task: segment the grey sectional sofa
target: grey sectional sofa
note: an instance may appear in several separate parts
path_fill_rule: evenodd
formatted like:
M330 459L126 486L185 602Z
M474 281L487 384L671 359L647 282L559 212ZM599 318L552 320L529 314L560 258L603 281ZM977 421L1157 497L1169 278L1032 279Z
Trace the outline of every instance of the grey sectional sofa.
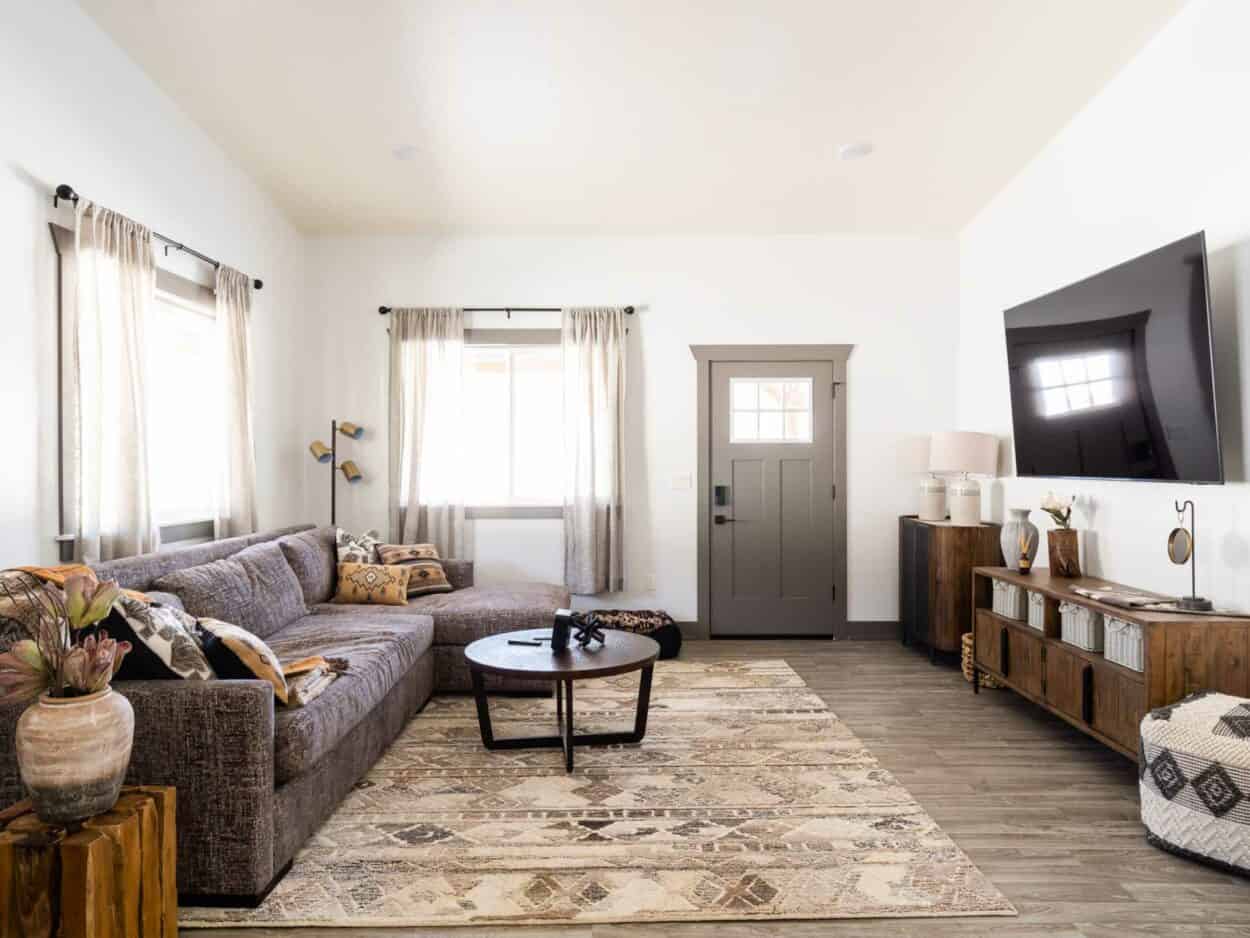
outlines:
M321 696L302 709L275 707L272 689L264 682L243 680L118 682L115 686L133 705L137 723L128 781L177 787L178 889L185 903L257 904L289 866L296 853L434 692L467 692L470 684L462 646L489 633L550 625L554 610L569 605L569 592L551 584L520 584L494 588L474 586L472 563L450 560L444 563L456 591L413 599L407 606L336 605L330 602L336 579L334 529L302 526L100 564L96 572L128 588L151 592L189 577L212 588L220 571L220 591L243 608L275 589L275 603L266 607L264 639L284 662L317 654L347 659L350 668ZM21 707L0 707L0 807L23 797L12 741ZM297 596L276 600L281 585L256 576L239 579L236 567L258 557L272 564L275 544L298 581ZM497 682L497 690L545 692L550 688L525 682ZM273 621L274 607L282 607L281 621Z

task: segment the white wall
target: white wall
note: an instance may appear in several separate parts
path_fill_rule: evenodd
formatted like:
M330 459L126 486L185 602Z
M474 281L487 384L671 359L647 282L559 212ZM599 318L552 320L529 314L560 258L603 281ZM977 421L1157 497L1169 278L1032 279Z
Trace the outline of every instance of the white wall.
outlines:
M1202 228L1207 232L1215 335L1217 388L1227 484L1221 488L1147 483L1080 482L1006 479L986 496L987 508L1001 518L1003 506L1033 507L1052 486L1090 498L1091 507L1077 513L1076 524L1087 529L1085 566L1095 574L1172 593L1186 589L1189 574L1167 563L1165 535L1177 523L1172 501L1192 497L1198 506L1198 591L1225 603L1250 607L1250 487L1246 483L1250 383L1244 378L1250 344L1250 122L1245 117L1250 94L1250 60L1243 49L1250 32L1250 5L1241 0L1197 0L1178 15L962 232L960 243L960 324L958 410L960 426L1011 436L1002 310Z
M341 486L340 523L360 527L386 527L386 321L375 312L378 305L567 305L579 303L632 303L642 309L631 321L626 521L628 594L611 600L625 605L666 607L678 619L696 619L696 497L693 486L681 488L679 478L696 474L694 344L773 343L854 343L848 374L848 487L849 615L852 620L892 620L897 618L897 514L914 510L916 479L900 463L903 441L954 423L954 388L949 369L955 349L957 262L954 240L830 237L755 238L444 238L392 237L311 239L308 247L309 299L323 331L325 389L310 418L318 427L336 416L365 424L370 432L352 451L369 478L350 489ZM558 581L563 577L559 522L479 521L473 545L482 580L537 576ZM327 515L324 468L307 461L308 515L321 520ZM558 326L558 318L514 317L513 325Z
M306 374L291 342L302 331L302 243L297 233L261 191L131 63L76 5L66 0L0 4L0 210L0 385L5 423L0 511L0 565L53 560L57 517L55 309L56 267L47 221L73 219L68 210L53 213L50 194L57 183L69 183L85 195L266 281L253 311L257 454L261 525L269 526L297 521L303 509L300 383Z

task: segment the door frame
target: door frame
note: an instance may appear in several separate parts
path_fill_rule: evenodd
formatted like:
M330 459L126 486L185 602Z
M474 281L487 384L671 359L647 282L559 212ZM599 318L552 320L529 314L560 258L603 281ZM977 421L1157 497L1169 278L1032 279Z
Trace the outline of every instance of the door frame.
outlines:
M834 477L836 489L833 538L834 563L833 580L835 589L833 639L848 637L846 543L846 440L847 362L854 346L850 344L823 345L690 345L697 367L697 489L699 493L697 517L698 595L698 632L701 637L711 637L711 585L710 572L711 550L711 384L713 364L740 362L830 362L833 368L834 442Z

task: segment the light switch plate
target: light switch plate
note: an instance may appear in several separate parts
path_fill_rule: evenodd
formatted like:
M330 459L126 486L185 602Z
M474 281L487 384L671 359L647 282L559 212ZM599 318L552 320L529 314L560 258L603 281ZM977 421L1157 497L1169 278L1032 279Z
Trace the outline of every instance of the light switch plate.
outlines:
M692 488L692 476L688 473L683 473L672 476L671 483L672 490L688 490Z

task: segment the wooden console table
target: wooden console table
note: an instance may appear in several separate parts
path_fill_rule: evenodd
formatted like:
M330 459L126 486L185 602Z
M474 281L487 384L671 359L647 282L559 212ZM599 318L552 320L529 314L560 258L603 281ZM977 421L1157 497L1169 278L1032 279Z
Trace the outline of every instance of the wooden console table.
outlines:
M976 567L973 572L973 617L976 673L990 673L1014 691L1120 753L1134 759L1138 758L1140 721L1147 712L1204 689L1245 697L1250 695L1250 620L1131 610L1100 603L1076 594L1070 587L1117 586L1104 579L1051 577L1046 569L1023 575L1002 567ZM1143 626L1144 670L1139 672L1106 660L1101 652L1089 652L1060 640L1060 600ZM998 615L992 609L992 583L996 578L1044 595L1044 630L1033 629L1027 622Z
M0 812L0 935L11 938L177 938L175 791L172 787L126 787L112 811L87 820L74 831L40 822L27 801Z

